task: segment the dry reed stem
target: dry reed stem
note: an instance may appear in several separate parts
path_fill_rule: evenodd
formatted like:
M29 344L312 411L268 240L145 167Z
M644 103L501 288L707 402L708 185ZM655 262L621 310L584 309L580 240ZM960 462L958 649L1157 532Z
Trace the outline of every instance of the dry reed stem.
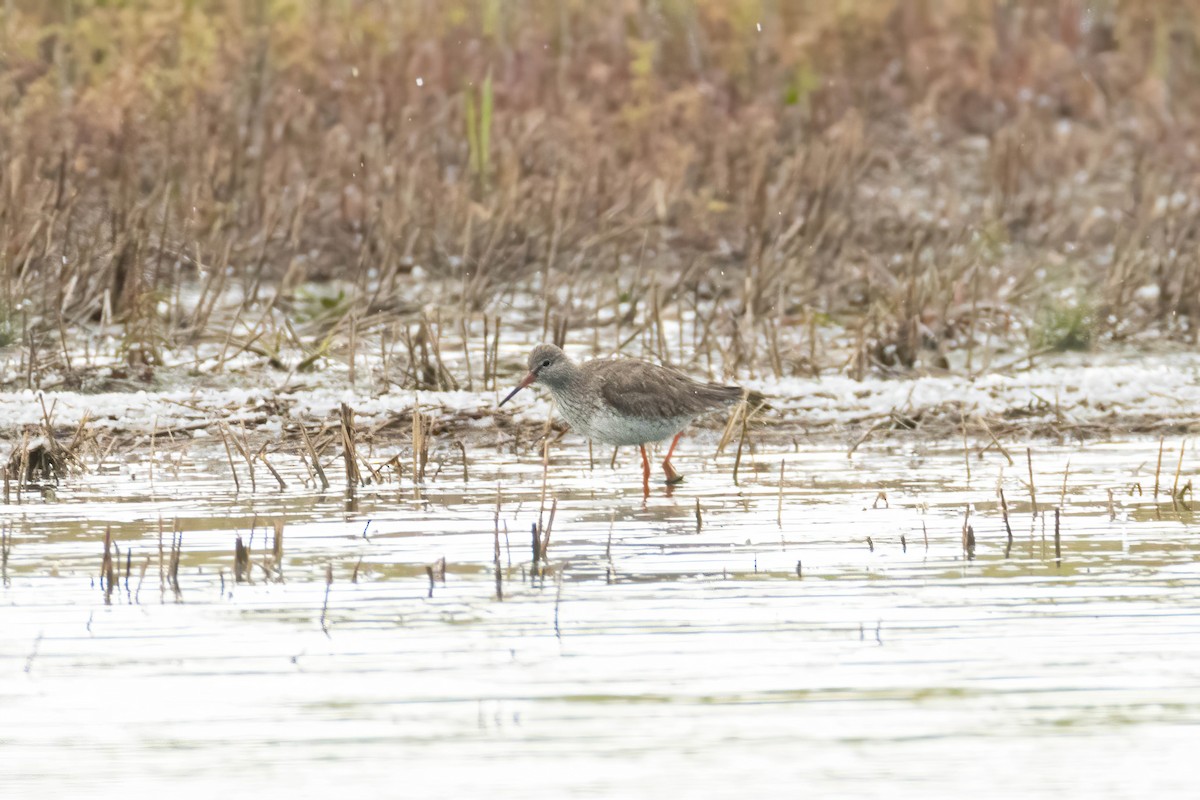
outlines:
M1179 482L1184 454L1186 447L1186 440L1183 440L1180 445L1180 450L1172 488L1172 507L1173 511L1178 511L1180 496Z
M286 490L287 485L283 478L273 465L268 460L266 456L267 445L265 443L254 456L264 464L277 483L280 491Z
M330 592L333 581L333 575L332 562L326 565L325 576L325 589L323 602L320 617L320 628L327 638L331 638L327 622L327 615Z
M315 471L317 478L320 480L322 491L330 489L330 484L321 465L319 456L309 436L305 425L302 423L298 426L306 448L309 454L311 468Z
M363 483L361 473L358 467L358 456L356 446L356 431L353 420L354 413L346 403L341 403L339 407L339 432L341 437L346 485L346 491L352 495L356 492L359 485Z
M1155 478L1153 494L1154 503L1157 503L1159 492L1162 461L1165 443L1165 436L1160 436L1157 460L1156 465Z
M224 424L219 424L218 429L227 455L228 463L231 469L231 473L235 486L235 494L240 492L240 481L237 475L232 453L226 433Z
M1027 461L1029 481L1029 491L1031 500L1032 514L1035 518L1038 514L1038 510L1032 464L1031 448L1027 448Z
M782 528L783 489L784 485L784 474L785 462L782 458L780 462L779 483L777 503L777 527Z
M496 596L497 601L504 601L503 586L503 578L500 555L500 535L498 521L494 528L493 551L494 576ZM498 517L499 500L498 498L497 512Z
M1060 523L1061 509L1055 507L1054 528L1054 547L1056 564L1056 568L1061 568L1062 561L1061 546Z
M235 539L234 570L234 577L235 583L250 582L250 553L248 548L244 544L241 536L237 535Z
M1002 487L998 487L998 492L1001 503L1002 512L1002 516L1007 536L1005 551L1005 559L1010 556L1014 538L1009 519L1007 503L1005 497Z
M111 526L105 526L102 562L100 572L100 584L104 594L106 605L110 605L115 582L115 575L112 534Z

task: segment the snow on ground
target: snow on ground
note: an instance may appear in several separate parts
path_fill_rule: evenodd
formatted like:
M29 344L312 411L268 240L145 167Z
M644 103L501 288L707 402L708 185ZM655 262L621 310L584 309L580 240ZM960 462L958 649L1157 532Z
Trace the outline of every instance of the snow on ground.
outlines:
M953 375L856 381L843 375L746 382L769 396L772 408L763 418L764 427L778 424L818 430L853 424L893 414L915 417L926 411L953 408L966 414L990 417L1008 415L1078 424L1152 418L1172 423L1200 421L1200 354L1173 353L1165 356L1076 355L1011 374L989 374L975 378ZM294 390L252 387L97 393L23 391L0 393L0 428L12 432L19 426L42 424L46 413L58 428L78 425L85 415L93 428L132 433L169 430L203 436L214 423L222 421L273 432L288 420L331 419L342 401L354 408L361 428L381 424L398 414L408 414L417 401L425 414L473 428L491 427L499 392L427 392L395 391L381 395L332 386ZM543 422L551 408L544 396L534 390L521 393L510 407L517 422Z
M1131 363L1119 363L1103 358L1088 364L1070 364L1069 360L1012 374L991 374L973 378L955 375L918 377L910 379L870 379L859 382L844 376L828 376L818 380L788 379L778 382L748 382L754 388L781 399L780 405L788 413L802 414L812 426L831 425L894 413L913 416L920 412L954 404L965 413L988 417L1019 413L1030 418L1058 419L1060 415L1075 423L1137 417L1154 417L1169 421L1200 420L1200 357L1172 355L1169 360L1150 358Z

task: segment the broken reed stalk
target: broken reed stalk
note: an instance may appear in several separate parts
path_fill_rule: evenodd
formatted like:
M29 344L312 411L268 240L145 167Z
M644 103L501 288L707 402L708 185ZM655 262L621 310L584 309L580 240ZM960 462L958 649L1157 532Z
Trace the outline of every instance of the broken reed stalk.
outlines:
M283 577L282 572L282 566L284 539L284 519L275 519L273 523L272 556L272 563L275 569L277 579L281 581Z
M610 585L616 582L616 575L615 566L612 557L612 549L611 549L613 530L615 522L615 513L610 513L610 527L607 538L605 550L606 572L606 584Z
M1156 510L1156 514L1158 514L1158 500L1160 484L1160 478L1165 441L1165 436L1160 436L1160 440L1155 475L1153 498Z
M703 523L702 516L701 505L698 496L695 500L695 508L696 530L697 533L701 532Z
M250 554L249 550L244 543L239 533L235 539L234 570L234 577L235 583L249 582L251 577L250 574Z
M320 463L319 457L303 423L302 422L299 426L302 437L310 457L312 466L322 486L322 491L330 489L330 484Z
M347 404L343 402L339 408L340 433L343 447L343 457L347 492L353 495L362 481L361 473L358 467L358 458L355 441L356 433L353 421L353 412Z
M240 481L237 475L231 448L226 436L225 427L222 423L217 426L223 442L231 472L235 486L235 494L240 492Z
M136 604L140 602L140 591L150 564L150 557L147 555L141 566L138 582L134 592L133 601Z
M158 417L156 413L152 418L152 427L150 435L149 477L149 481L152 491L154 486L155 472L156 441L157 433L157 425Z
M1186 447L1186 440L1183 440L1180 445L1179 457L1177 463L1172 491L1172 511L1179 511L1179 482L1184 454Z
M557 506L557 499L552 497L552 503L549 516L542 539L540 550L542 561L546 561L548 550L551 534L552 527L554 522Z
M28 480L30 477L30 460L29 433L27 429L23 433L21 450L19 464L17 488L16 493L18 506L23 503L23 492Z
M465 484L469 483L468 464L468 460L465 445L461 440L455 439L454 441L455 445L459 448L462 460L463 480Z
M165 598L166 582L166 572L164 558L163 536L164 532L164 527L161 515L158 519L158 569L160 585L160 603L164 602Z
M1002 488L998 488L998 493L1000 498L1002 511L1002 516L1006 531L1007 537L1005 552L1005 558L1009 557L1013 543L1014 538L1009 519L1008 510L1005 496Z
M962 526L962 549L964 556L968 561L973 560L975 548L975 539L973 527L969 522L971 511L969 503L965 508Z
M320 626L323 633L329 638L331 638L327 624L327 611L331 587L333 580L333 576L332 563L326 565L325 579L326 583L324 597L320 619Z
M531 545L532 553L531 578L538 574L538 568L541 552L541 543L537 523L531 523Z
M543 439L543 449L542 460L543 472L541 484L539 503L539 510L537 524L537 529L541 530L543 526L543 518L547 493L550 438L547 432Z
M1036 517L1038 513L1038 508L1037 504L1032 464L1031 448L1027 448L1027 460L1029 480L1029 490L1031 499L1032 511L1032 515Z
M251 455L248 440L248 434L245 427L244 421L240 421L239 424L241 434L240 439L236 432L231 427L229 431L230 438L233 442L235 447L240 453L246 462L251 482L251 491L256 493L256 471L254 465L254 461Z
M115 582L114 558L112 553L113 545L111 526L106 526L105 530L102 562L100 574L101 587L104 592L106 605L111 604L111 597Z
M994 433L988 425L986 419L982 414L975 418L980 422L985 431L989 436L993 445L999 450L1006 459L1009 466L1013 466L1015 462L1008 451L997 438Z
M777 527L782 528L782 514L783 498L784 476L785 462L783 458L780 461L780 467L778 493L777 506Z
M182 540L182 530L177 518L174 523L175 527L172 536L172 546L168 574L169 583L177 600L181 599L182 594L178 579L178 574L181 562Z
M746 441L748 424L748 417L743 409L741 421L741 431L738 446L735 457L735 462L733 472L733 482L735 486L738 485L738 475L743 449Z
M413 478L415 490L419 492L419 484L424 483L426 467L428 460L428 449L426 420L419 407L419 399L415 396L412 416Z
M497 523L494 529L493 555L494 573L496 596L497 601L504 601L501 563L500 536L497 516Z
M1054 523L1054 544L1056 564L1056 568L1060 568L1062 563L1061 550L1060 521L1061 512L1059 508L1055 508Z
M264 445L258 452L255 457L263 463L277 482L279 490L282 491L286 489L286 483L280 474L266 458L266 449L267 445Z
M427 597L431 599L433 596L435 583L439 580L445 585L446 578L446 559L444 556L431 565L426 565L426 571L429 581L429 587Z
M6 587L9 583L7 572L7 566L11 549L11 536L9 533L10 526L6 523L0 523L0 582L2 582Z

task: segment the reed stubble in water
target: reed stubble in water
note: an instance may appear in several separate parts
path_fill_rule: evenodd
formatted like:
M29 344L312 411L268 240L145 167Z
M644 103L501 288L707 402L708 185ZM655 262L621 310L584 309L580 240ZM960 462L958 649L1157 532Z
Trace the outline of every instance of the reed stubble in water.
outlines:
M347 494L353 497L362 483L362 476L358 466L358 457L356 439L357 432L353 421L354 411L344 402L339 405L339 429L342 445L343 461Z
M1054 514L1054 548L1055 552L1056 568L1061 568L1062 562L1061 540L1060 525L1061 509L1056 507Z
M1032 464L1031 448L1027 448L1027 462L1029 482L1029 490L1033 516L1037 517L1038 509Z
M8 586L10 582L7 569L9 557L11 550L11 543L9 531L9 525L6 521L0 524L0 581L4 586Z
M1180 445L1180 450L1171 493L1172 495L1172 511L1179 511L1179 504L1180 494L1179 483L1185 449L1187 443L1185 439Z
M250 582L250 552L244 543L240 534L235 537L234 576L235 583Z
M323 603L319 621L322 632L329 638L331 638L327 622L327 615L330 592L333 581L333 573L332 562L326 565L325 576L325 589Z
M1005 551L1005 559L1010 556L1014 538L1009 519L1007 503L1005 497L1002 487L998 487L999 498L1001 502L1002 516L1007 536Z
M111 597L115 586L116 574L114 562L117 557L114 553L115 547L112 537L111 526L105 526L100 582L104 595L105 605L111 604Z
M302 423L298 426L310 461L306 465L315 473L316 477L320 482L322 491L330 489L330 483L320 462L320 457L304 424Z
M495 589L497 601L504 601L503 586L503 578L500 555L501 554L500 545L499 527L497 523L494 529L493 552L493 558Z

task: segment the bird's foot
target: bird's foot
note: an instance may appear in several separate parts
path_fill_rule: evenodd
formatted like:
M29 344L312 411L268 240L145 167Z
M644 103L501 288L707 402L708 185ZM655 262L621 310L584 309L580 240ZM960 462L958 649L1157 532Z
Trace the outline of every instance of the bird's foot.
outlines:
M663 467L666 478L664 482L668 485L675 485L682 482L684 479L684 475L675 470L669 462L664 462Z

